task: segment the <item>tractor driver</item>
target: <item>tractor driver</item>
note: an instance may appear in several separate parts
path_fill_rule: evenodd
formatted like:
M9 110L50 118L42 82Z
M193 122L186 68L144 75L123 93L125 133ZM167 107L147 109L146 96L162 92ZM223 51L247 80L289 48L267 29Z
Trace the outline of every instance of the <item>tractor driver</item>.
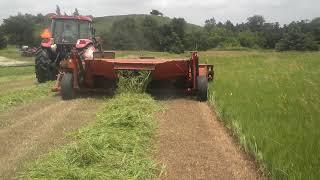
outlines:
M70 24L66 24L64 31L62 35L62 36L65 42L66 41L74 41L76 39L76 35L72 30Z

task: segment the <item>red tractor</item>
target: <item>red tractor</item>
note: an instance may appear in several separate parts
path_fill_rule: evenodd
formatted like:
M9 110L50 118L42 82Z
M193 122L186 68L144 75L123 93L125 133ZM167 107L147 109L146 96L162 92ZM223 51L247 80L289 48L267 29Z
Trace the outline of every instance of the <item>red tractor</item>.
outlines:
M100 44L95 37L95 31L92 26L92 18L85 16L67 16L53 15L52 18L51 29L45 29L41 36L43 40L41 44L41 48L36 52L35 67L36 77L39 83L45 82L49 80L55 80L59 72L60 62L64 59L69 58L71 50L76 49L80 55L79 58L83 59L87 56L92 56L92 52L100 48Z
M118 71L132 71L136 74L142 71L150 71L151 84L159 84L154 82L173 82L179 84L181 92L185 92L197 95L198 99L206 102L208 94L208 81L213 80L214 73L213 69L213 65L200 64L197 52L193 52L190 58L186 59L158 59L151 57L147 57L136 59L121 59L115 58L115 52L102 52L100 44L94 36L95 32L91 25L92 20L88 17L80 16L53 16L52 19L51 31L47 30L42 34L43 42L41 43L42 49L38 53L36 59L36 73L39 83L48 80L58 79L52 91L59 91L63 99L70 99L74 98L77 91L81 89L111 88L115 87L118 77Z

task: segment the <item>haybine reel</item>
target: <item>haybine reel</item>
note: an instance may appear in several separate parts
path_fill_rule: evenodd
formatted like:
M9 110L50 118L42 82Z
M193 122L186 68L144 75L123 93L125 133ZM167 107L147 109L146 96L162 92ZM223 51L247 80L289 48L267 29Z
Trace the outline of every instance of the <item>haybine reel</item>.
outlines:
M55 78L57 79L55 86L53 87L53 91L60 92L62 99L70 99L74 98L77 91L83 89L110 88L115 88L118 77L118 71L132 71L136 74L142 71L149 71L151 83L160 81L169 82L173 82L179 85L180 90L192 94L196 94L199 100L206 101L208 94L208 81L213 80L214 76L213 65L199 64L198 52L192 52L190 58L186 59L158 59L151 57L142 57L138 59L124 59L116 58L115 52L101 51L101 45L97 38L94 37L95 31L92 27L91 18L82 16L52 16L52 22L51 31L47 30L42 34L43 39L41 51L37 53L36 62L36 74L39 82L43 82Z

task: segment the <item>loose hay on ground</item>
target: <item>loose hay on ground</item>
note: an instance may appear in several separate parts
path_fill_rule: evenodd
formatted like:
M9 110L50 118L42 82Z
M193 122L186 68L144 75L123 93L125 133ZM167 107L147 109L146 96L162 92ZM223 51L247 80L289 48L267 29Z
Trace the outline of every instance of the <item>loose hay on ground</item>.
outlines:
M96 122L70 135L73 141L72 143L40 158L35 162L27 166L24 172L20 172L18 179L35 179L39 178L50 179L151 179L157 176L158 172L158 168L151 158L151 152L152 148L151 141L155 133L156 123L153 118L154 114L159 108L155 101L149 95L142 93L133 93L131 91L118 94L110 100L106 100L105 104L101 112L97 113ZM120 86L124 86L120 78Z

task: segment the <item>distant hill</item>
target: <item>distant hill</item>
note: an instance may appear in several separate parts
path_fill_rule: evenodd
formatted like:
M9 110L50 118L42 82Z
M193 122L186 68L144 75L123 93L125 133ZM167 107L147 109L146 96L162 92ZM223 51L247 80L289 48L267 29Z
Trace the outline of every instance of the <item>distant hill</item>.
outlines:
M132 14L130 15L121 15L113 16L95 17L94 20L94 24L95 28L97 31L97 33L105 32L109 32L111 28L113 23L120 20L127 18L133 18L139 24L141 24L146 16L151 16L158 21L159 24L167 24L172 20L168 17L164 17L152 15L142 14ZM189 32L195 31L201 29L202 27L200 26L188 23L187 22L187 27L186 31Z

